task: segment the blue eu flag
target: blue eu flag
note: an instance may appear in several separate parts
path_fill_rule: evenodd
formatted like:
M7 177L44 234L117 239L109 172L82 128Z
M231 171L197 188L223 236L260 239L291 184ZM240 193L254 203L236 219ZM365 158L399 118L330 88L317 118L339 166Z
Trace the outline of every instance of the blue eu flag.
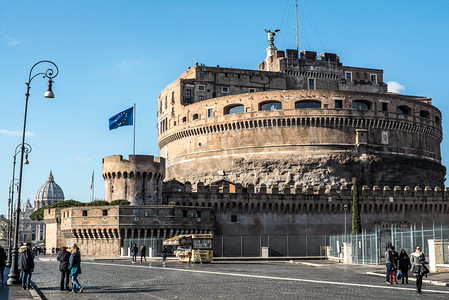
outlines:
M122 126L126 126L133 125L133 107L130 108L119 113L113 116L109 119L109 128L110 130L115 129Z

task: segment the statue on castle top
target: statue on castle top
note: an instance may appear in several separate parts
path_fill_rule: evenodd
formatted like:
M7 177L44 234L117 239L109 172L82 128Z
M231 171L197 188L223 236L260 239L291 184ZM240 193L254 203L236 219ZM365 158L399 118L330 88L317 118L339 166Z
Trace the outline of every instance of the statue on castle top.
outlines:
M275 29L273 33L272 31L265 29L267 28L264 28L268 35L269 48L277 49L276 48L274 44L274 37L277 33L278 31L279 33L280 29Z

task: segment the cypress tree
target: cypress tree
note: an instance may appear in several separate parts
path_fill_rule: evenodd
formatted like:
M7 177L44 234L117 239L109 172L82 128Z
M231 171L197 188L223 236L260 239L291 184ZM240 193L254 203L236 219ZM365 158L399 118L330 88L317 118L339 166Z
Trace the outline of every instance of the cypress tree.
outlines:
M354 177L353 180L353 188L352 186L353 194L352 215L352 234L362 233L361 232L361 225L360 212L360 208L359 195L357 178Z

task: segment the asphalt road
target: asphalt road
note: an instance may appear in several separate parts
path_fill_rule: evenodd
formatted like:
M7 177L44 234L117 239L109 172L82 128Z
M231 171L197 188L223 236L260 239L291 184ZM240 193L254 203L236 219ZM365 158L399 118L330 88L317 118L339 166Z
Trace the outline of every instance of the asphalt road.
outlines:
M59 291L59 274L57 261L41 261L36 258L36 267L32 279L45 298L50 300L71 299L106 299L110 300L145 299L262 299L421 299L449 299L449 288L423 284L423 295L417 295L413 282L408 285L386 285L384 277L366 275L367 271L383 270L383 267L345 265L326 261L305 262L301 264L285 262L214 262L210 264L198 264L192 265L176 262L168 262L168 268L162 268L159 262L152 262L151 266L138 264L134 265L127 261L82 261L82 273L78 278L81 284L86 287L82 294L71 294Z

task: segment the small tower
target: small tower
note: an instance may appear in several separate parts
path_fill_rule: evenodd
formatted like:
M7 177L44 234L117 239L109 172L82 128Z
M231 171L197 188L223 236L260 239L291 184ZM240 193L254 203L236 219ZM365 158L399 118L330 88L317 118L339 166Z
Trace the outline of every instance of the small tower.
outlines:
M129 160L123 159L122 155L114 155L103 158L103 177L105 181L105 200L109 202L122 199L130 201L132 205L158 205L162 203L162 182L165 176L165 158L157 157L146 155L129 155Z

